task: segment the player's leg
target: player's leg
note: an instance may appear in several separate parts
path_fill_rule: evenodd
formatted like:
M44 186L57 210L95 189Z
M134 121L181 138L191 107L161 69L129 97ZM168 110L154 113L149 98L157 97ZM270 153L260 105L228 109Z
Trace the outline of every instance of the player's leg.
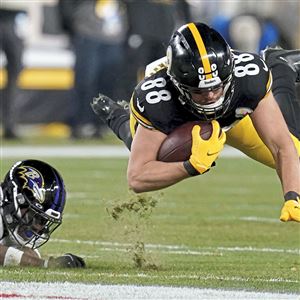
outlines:
M279 106L291 133L299 139L300 139L300 102L299 95L297 95L296 90L295 81L300 83L300 50L286 50L279 48L267 48L261 53L272 73L273 79L272 91L275 99Z
M115 102L111 99L105 95L99 94L99 96L93 99L91 106L93 110L98 116L115 134L119 139L123 141L126 146L129 150L131 149L132 137L131 133L134 128L132 121L130 123L130 114L129 109Z
M270 167L275 168L275 163L272 154L266 146L262 141L256 131L249 116L247 116L238 122L236 126L235 126L226 133L226 144L227 144L241 151L253 159L266 165ZM291 134L293 140L300 157L300 142L298 138Z

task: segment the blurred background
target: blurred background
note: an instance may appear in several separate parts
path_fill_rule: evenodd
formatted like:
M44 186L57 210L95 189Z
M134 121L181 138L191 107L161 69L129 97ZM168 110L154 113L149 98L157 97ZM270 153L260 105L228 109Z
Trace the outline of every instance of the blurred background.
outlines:
M1 131L2 142L8 140L25 140L33 136L45 138L73 139L103 139L109 132L106 127L97 120L91 110L89 104L99 91L115 99L128 101L137 82L142 78L145 65L165 55L165 50L171 35L174 30L186 22L197 21L208 23L222 34L233 48L257 53L268 45L279 45L285 48L300 48L300 2L287 0L246 1L154 0L0 0L0 83Z

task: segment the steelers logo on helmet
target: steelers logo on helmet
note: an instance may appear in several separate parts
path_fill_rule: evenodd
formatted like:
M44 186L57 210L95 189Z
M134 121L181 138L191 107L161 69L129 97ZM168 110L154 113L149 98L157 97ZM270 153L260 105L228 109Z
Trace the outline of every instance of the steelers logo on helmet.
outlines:
M212 74L212 78L206 79L204 67L199 67L198 69L199 79L199 83L198 88L203 89L214 87L220 85L222 82L219 76L218 75L217 65L216 64L212 64L211 66Z

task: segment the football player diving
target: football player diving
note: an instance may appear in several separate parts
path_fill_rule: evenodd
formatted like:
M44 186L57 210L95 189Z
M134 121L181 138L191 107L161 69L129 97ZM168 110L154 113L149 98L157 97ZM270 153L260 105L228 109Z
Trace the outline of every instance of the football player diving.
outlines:
M284 202L280 217L282 221L300 221L300 166L299 162L300 148L300 103L296 96L295 82L300 81L300 50L284 50L280 48L267 48L263 53L264 60L256 54L233 50L218 32L203 23L189 23L179 28L172 36L167 49L167 56L149 65L146 69L146 76L136 87L130 102L130 112L106 96L101 94L91 104L94 111L131 150L127 173L129 188L138 193L165 188L191 176L200 175L210 170L226 143L240 150L250 157L266 165L276 169L282 185ZM196 120L211 121L213 126L213 132L209 140L203 141L199 135L200 125L195 125L192 130L192 144L191 155L188 161L167 163L157 160L157 153L166 136L183 123ZM221 127L222 134L218 135Z
M47 242L54 230L61 226L63 212L66 200L66 192L63 180L59 173L51 166L44 162L36 160L23 160L14 164L6 175L0 186L0 266L26 266L50 268L50 267L65 268L81 268L85 267L85 262L81 257L68 253L60 257L45 259L41 258L38 248Z

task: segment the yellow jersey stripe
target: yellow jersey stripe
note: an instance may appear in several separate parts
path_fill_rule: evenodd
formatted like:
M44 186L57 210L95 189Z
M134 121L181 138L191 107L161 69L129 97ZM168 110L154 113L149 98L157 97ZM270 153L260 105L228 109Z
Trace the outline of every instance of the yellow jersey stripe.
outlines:
M130 114L130 128L131 136L134 137L136 132L136 128L138 123L134 116L132 115L134 114Z
M154 129L153 128L155 127L153 127L151 122L137 112L138 111L134 108L133 101L131 98L130 105L131 112L135 119L144 126L148 128Z
M188 26L194 38L199 52L201 57L204 69L206 75L206 79L211 79L212 77L211 65L210 64L205 46L201 36L195 24L193 23L189 23Z
M272 78L272 74L273 73L269 72L269 77L266 87L266 92L267 90L266 94L267 93L271 90L273 79Z

